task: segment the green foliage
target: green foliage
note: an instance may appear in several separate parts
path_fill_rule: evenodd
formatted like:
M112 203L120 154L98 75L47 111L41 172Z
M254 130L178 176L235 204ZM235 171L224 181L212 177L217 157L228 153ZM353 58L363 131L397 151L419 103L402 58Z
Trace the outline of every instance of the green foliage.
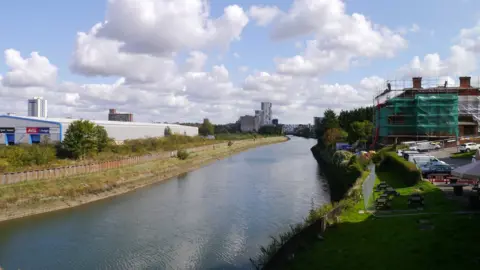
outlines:
M329 129L337 129L340 127L339 125L337 116L333 110L329 109L328 109L324 112L324 116L320 122L321 123L316 123L315 128L315 135L318 141L319 147L323 148L327 146L324 141L325 135ZM330 135L327 137L331 137Z
M351 143L358 141L365 143L371 138L373 130L373 125L370 121L366 120L362 121L356 121L350 124L350 128L348 132L348 141Z
M271 125L266 125L261 127L260 128L258 132L258 133L264 135L282 135L283 133L283 126L279 125L275 126Z
M316 138L315 135L315 131L313 130L308 126L302 126L304 125L297 127L298 128L294 130L294 135L297 136L307 138Z
M99 133L99 131L94 123L87 120L78 120L71 123L70 124L65 134L65 137L62 143L63 148L71 154L73 158L78 158L82 159L97 152L98 151L97 140L97 136Z
M473 151L472 151L461 153L455 153L450 156L451 158L456 159L471 159L475 156L476 150Z
M339 165L344 161L350 161L350 160L353 155L351 152L343 150L338 150L340 151L336 151L332 157L332 163L337 166L341 166Z
M342 110L339 115L338 118L339 123L340 127L350 133L351 124L354 122L372 121L374 114L374 107L362 107L356 109L344 111Z
M240 123L239 121L235 123L224 124L214 125L214 134L231 133L239 133L241 132L240 127Z
M186 150L178 150L177 153L177 158L181 160L186 160L188 158L189 154Z
M199 134L203 136L214 135L214 128L213 124L208 120L210 119L205 118L199 128Z
M16 168L26 166L31 166L48 164L56 159L56 152L54 147L50 145L25 145L23 146L11 146L1 147L0 154L0 171L5 171L11 168Z
M215 137L216 140L239 140L252 139L256 138L256 134L250 133L231 133L229 134L216 134Z
M334 148L336 143L339 142L344 141L348 135L345 131L339 128L331 128L326 130L323 137L323 144L328 148Z
M422 181L421 173L416 166L412 163L407 161L401 157L400 157L394 152L380 152L381 160L377 166L377 170L380 172L384 172L388 171L397 175L401 175L402 181L408 186L412 186L421 181Z
M172 135L172 132L170 127L168 126L167 126L164 131L164 136L167 137Z
M109 138L107 132L103 126L96 125L94 128L96 143L98 152L102 152L106 150L109 146L113 145L113 139Z

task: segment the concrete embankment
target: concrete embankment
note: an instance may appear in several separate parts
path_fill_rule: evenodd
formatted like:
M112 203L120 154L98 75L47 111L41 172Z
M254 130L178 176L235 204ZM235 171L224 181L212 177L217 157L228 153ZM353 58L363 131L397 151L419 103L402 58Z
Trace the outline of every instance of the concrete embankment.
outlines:
M0 221L8 220L48 212L69 208L118 195L158 182L171 178L196 169L220 159L248 149L264 145L287 141L287 137L273 137L253 140L233 141L233 145L229 146L225 143L217 145L208 150L191 153L185 161L175 158L156 160L140 164L115 168L101 172L67 177L51 180L29 181L8 185L0 186Z

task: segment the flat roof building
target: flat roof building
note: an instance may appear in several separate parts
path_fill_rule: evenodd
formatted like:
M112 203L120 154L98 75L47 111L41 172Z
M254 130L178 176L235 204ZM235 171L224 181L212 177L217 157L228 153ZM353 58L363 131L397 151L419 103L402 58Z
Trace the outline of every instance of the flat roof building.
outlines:
M51 142L59 142L63 141L66 132L70 123L80 119L60 118L41 118L22 116L0 115L0 144L16 144L27 143L25 144L39 143L47 140ZM90 121L105 128L109 136L117 142L121 142L125 140L134 139L139 139L149 137L163 137L165 134L165 128L169 126L173 134L192 136L198 136L198 127L193 127L174 124L162 124L134 122L106 121L91 120Z

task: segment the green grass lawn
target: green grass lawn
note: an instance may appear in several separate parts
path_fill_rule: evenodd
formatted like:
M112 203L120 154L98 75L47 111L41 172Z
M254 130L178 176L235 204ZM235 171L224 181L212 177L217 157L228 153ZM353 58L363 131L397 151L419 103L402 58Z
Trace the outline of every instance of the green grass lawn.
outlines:
M402 181L400 177L389 173L379 172L377 176L376 182L384 181L396 189L401 195L393 200L392 210L408 210L407 201L408 196L415 192L421 192L425 199L425 209L419 213L435 212L440 214L431 214L412 216L390 216L376 217L368 213L360 214L359 210L363 210L363 201L341 214L340 223L328 229L324 235L325 240L316 242L311 246L296 253L293 260L283 269L380 269L404 269L466 269L472 267L480 267L480 254L478 246L480 242L480 215L459 215L451 212L460 208L455 202L447 200L442 192L433 185L425 181L408 188ZM420 220L428 222L428 224L420 225Z
M458 153L454 153L449 157L456 159L470 159L475 155L476 151L468 151L470 152Z

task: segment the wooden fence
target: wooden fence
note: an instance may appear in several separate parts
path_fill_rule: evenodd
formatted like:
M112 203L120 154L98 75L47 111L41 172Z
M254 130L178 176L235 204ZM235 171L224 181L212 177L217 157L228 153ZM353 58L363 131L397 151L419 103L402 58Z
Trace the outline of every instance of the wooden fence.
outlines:
M12 184L25 181L40 180L44 179L49 180L76 175L100 172L124 166L139 164L155 160L167 159L172 157L176 157L177 151L169 151L167 152L162 152L141 156L128 157L116 160L70 166L59 167L40 170L25 171L21 172L6 173L0 174L0 185ZM221 143L210 145L185 149L190 153L200 152L211 149L215 149L224 147L228 147L227 143ZM234 144L241 145L247 144L253 140L247 140L239 142L237 140Z

